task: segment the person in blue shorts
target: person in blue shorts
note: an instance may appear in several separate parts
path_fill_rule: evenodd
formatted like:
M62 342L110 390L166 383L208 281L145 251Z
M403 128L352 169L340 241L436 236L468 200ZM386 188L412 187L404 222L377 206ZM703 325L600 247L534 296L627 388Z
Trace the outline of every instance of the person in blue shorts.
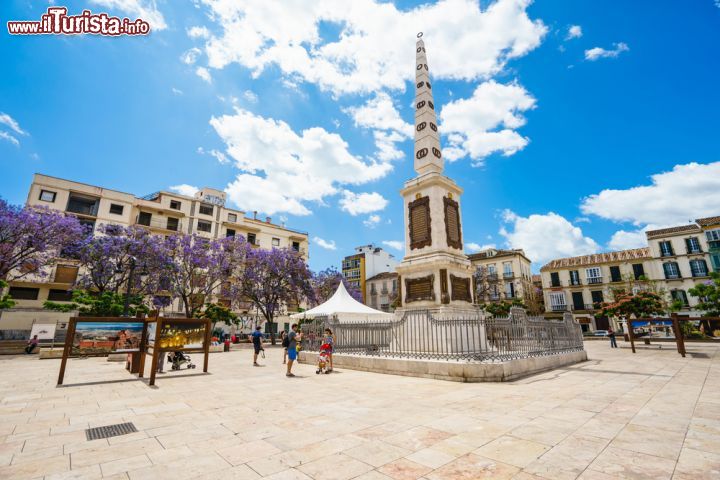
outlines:
M286 377L295 377L291 370L295 360L297 359L297 342L301 340L302 334L298 333L298 325L294 323L291 327L291 330L288 335L288 344L287 353L288 357Z
M252 339L254 350L253 366L260 366L257 362L258 356L261 351L264 351L262 344L263 335L261 331L261 327L257 326L255 330L252 334Z

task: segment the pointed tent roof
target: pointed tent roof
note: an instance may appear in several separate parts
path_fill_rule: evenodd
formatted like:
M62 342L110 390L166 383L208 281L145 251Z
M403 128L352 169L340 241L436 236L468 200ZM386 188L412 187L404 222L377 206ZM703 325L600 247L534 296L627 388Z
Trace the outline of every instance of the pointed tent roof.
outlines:
M337 315L341 319L349 317L353 319L362 319L366 318L379 319L389 319L394 317L394 315L371 308L357 301L349 294L341 281L336 291L331 298L322 304L304 312L297 313L290 316L292 318L300 318L327 315Z

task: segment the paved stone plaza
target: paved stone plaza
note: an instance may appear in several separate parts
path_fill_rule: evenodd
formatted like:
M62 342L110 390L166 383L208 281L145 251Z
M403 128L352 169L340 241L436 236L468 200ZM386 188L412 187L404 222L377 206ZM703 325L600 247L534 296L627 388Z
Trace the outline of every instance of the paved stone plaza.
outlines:
M587 342L590 361L505 384L466 384L344 370L318 377L310 365L298 365L294 380L284 377L279 349L267 349L266 367L252 368L250 349L210 355L210 375L169 373L158 377L156 390L126 373L122 365L96 358L70 360L63 388L54 387L60 362L32 357L0 357L0 478L75 478L152 479L158 478L279 479L506 479L701 479L720 478L720 346L688 344L689 356L683 360L668 343L662 350L641 348L635 356L626 348L611 350L606 342ZM124 422L133 422L139 433L87 442L84 429Z

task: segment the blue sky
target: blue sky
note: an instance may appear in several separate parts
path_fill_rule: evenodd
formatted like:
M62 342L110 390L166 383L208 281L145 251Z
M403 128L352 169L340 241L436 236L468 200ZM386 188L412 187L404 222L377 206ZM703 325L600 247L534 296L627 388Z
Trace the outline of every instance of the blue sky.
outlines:
M150 21L154 29L148 37L9 36L5 21L39 19L49 2L9 0L2 3L0 105L0 196L14 203L23 203L34 171L143 195L160 189L211 186L226 189L237 208L259 211L311 235L311 268L335 266L359 244L378 243L402 259L402 204L397 190L412 176L413 73L415 32L424 31L448 174L466 190L461 200L464 239L468 252L484 246L524 248L538 268L549 259L645 245L643 230L720 214L720 139L718 132L720 104L720 8L715 0L610 2L496 1L451 0L430 3L359 0L344 8L339 2L90 0L65 2L71 14L86 9Z

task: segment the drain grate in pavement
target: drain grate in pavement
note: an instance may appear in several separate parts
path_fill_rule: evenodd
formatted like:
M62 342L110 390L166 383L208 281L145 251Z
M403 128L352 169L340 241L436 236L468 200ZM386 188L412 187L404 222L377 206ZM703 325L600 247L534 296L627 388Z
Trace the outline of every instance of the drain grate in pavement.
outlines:
M87 429L85 430L87 440L93 440L106 438L128 434L133 433L137 431L133 423L124 423L122 424L118 424Z

